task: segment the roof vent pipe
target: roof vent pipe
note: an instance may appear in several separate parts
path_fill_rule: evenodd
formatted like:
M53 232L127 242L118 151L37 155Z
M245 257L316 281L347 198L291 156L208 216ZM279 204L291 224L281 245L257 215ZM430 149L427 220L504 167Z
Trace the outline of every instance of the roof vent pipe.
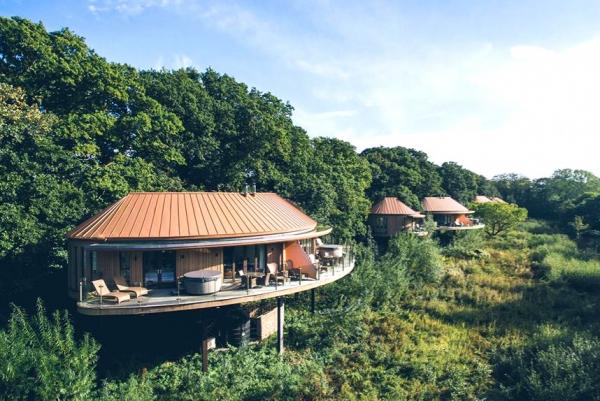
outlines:
M249 190L248 188L248 184L245 184L244 189L242 193L245 197L247 195Z
M252 191L251 195L253 195L253 197L256 193L256 183L253 183Z

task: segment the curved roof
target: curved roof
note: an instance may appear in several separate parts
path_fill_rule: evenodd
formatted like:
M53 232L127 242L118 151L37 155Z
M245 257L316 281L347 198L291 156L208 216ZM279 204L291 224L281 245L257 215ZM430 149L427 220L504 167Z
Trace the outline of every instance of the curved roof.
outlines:
M481 195L476 195L475 198L474 202L477 203L485 203L494 202L489 197Z
M467 208L452 198L450 197L425 197L422 202L422 207L425 212L434 213L444 214L459 213L472 213Z
M129 194L104 210L78 226L68 234L68 238L83 240L158 240L234 238L315 230L317 223L291 203L274 193L260 193L248 194L220 192L140 192Z
M424 217L405 204L396 197L385 197L379 202L373 206L371 210L371 214L390 215L404 215L416 217Z

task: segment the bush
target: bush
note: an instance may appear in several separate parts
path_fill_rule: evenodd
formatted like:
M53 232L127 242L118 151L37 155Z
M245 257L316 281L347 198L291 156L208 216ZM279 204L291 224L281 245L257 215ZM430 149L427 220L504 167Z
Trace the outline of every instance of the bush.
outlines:
M574 338L555 342L536 339L536 345L526 348L511 349L503 353L498 359L498 367L495 374L501 382L500 393L503 398L508 400L555 401L583 401L600 399L600 340L587 338L582 336L575 336Z
M95 341L86 335L79 341L75 340L74 332L67 313L55 312L50 320L46 315L44 306L38 301L36 314L29 318L22 309L14 306L7 328L0 332L0 398L7 400L89 400L95 389L95 366L99 347Z
M301 358L292 352L286 352L283 357L277 354L272 347L252 347L248 346L226 352L214 352L210 354L210 371L206 373L201 372L201 355L198 354L181 360L176 363L167 362L148 372L148 380L152 383L157 400L189 401L216 400L228 401L239 400L308 400L321 398L329 393L321 365L307 355Z
M484 240L482 233L476 229L471 231L456 232L453 240L451 244L443 249L443 253L445 256L463 259L479 259L487 256L487 253L483 250Z
M388 252L384 256L381 261L382 269L393 275L395 271L402 272L411 284L435 283L441 278L442 260L438 244L430 238L421 238L409 233L402 233L390 239Z

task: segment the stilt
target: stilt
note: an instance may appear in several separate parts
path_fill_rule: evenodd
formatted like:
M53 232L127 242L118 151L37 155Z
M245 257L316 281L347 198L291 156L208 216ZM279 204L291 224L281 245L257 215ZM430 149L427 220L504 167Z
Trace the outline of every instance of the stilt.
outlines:
M277 297L277 350L280 355L284 352L284 301L283 297Z
M314 314L315 312L315 297L316 289L312 289L311 292L311 313Z
M202 322L202 371L207 373L208 369L208 345L207 332L205 324L205 322Z

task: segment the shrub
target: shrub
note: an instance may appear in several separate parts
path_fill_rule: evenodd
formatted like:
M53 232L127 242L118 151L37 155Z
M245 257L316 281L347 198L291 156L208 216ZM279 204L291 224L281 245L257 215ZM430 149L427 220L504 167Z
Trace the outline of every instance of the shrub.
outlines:
M14 306L7 328L0 332L0 396L7 400L86 400L90 398L95 388L95 365L99 348L95 341L86 335L79 341L75 339L73 328L66 313L55 312L50 320L46 315L45 309L42 303L38 301L36 314L29 318L22 309Z
M496 374L501 384L500 389L500 395L505 399L515 400L548 401L583 401L600 399L600 340L592 339L582 336L576 336L571 339L555 341L546 341L536 338L535 345L525 348L516 348L508 350L499 356Z
M468 231L456 232L453 240L451 244L443 249L444 256L466 259L478 259L486 256L486 252L483 250L484 242L483 236L480 231L476 230Z
M421 238L409 233L402 233L390 239L388 251L381 260L382 268L386 271L391 274L395 271L402 272L405 277L413 284L433 283L438 281L441 277L442 260L438 244L430 238Z

